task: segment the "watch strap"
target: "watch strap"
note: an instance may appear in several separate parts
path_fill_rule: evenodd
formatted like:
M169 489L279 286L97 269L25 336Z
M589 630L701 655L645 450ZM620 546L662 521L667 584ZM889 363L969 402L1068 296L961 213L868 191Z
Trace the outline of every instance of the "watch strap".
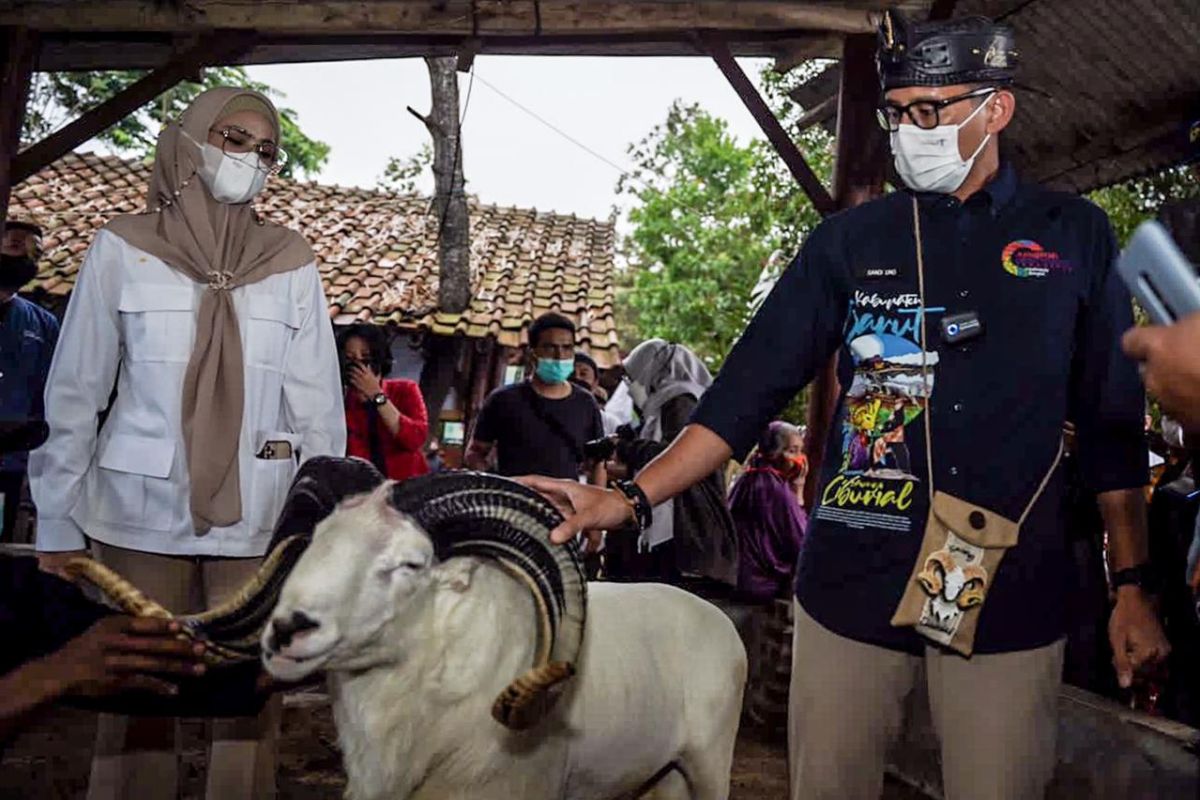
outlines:
M1157 576L1150 563L1143 563L1135 566L1115 571L1111 574L1110 583L1114 590L1125 585L1135 585L1152 594L1157 593L1159 586Z
M633 520L640 531L643 531L650 527L653 521L653 509L644 491L634 481L619 481L614 484L615 489L621 493L631 505Z
M372 403L377 407L380 407L384 405L389 401L385 393L379 392L371 398Z

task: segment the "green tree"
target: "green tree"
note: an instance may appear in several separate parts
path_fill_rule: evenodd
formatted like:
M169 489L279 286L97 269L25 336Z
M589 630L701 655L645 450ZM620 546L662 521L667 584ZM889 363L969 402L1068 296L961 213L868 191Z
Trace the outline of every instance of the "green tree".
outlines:
M624 278L629 287L623 299L628 305L635 338L658 336L687 344L716 370L749 319L752 291L775 251L792 253L820 218L794 181L776 164L777 157L766 142L737 143L724 122L698 107L674 103L666 121L631 151L637 168L621 180L618 191L635 196L635 203L628 213L632 229L621 245L630 274ZM803 145L819 171L828 172L828 137L818 129L805 132Z
M687 344L716 372L752 315L756 300L761 300L762 286L786 266L820 217L767 141L737 142L726 123L700 107L676 101L669 110L666 120L628 150L636 167L618 183L618 192L633 199L627 215L630 229L620 246L625 267L617 276L619 324L623 341L630 343L654 336ZM819 127L800 133L797 142L818 175L828 181L832 164L831 138ZM763 75L768 94L787 125L791 123L794 105L784 99L785 81L772 73ZM792 420L803 419L802 398L785 413Z
M27 143L42 138L68 120L116 95L146 74L141 70L118 70L114 71L39 73L35 76L22 132L22 140ZM262 92L278 103L285 95L270 86L250 79L243 67L225 66L204 69L199 82L183 82L97 136L122 155L145 158L152 155L158 132L166 120L177 119L197 95L208 88L227 85L242 86ZM294 110L280 105L281 129L280 144L290 157L282 175L293 177L303 174L309 177L316 176L328 159L330 145L303 134Z
M1093 191L1089 196L1091 200L1105 210L1111 221L1119 241L1123 245L1136 227L1144 221L1155 217L1164 204L1171 201L1200 198L1200 180L1190 168L1180 166L1166 169L1154 174Z

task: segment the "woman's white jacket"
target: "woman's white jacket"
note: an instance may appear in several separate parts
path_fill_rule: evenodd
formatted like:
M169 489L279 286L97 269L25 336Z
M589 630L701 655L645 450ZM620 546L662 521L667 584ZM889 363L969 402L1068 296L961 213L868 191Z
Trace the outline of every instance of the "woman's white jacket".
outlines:
M318 272L315 263L232 290L245 358L245 392L239 458L243 518L239 523L197 534L190 518L187 460L181 427L182 385L193 347L196 311L206 288L112 233L99 231L79 272L46 385L45 406L51 437L29 460L31 488L38 511L37 550L60 551L84 548L86 536L111 545L155 553L246 558L263 554L299 460L322 454L344 455L346 434L337 353ZM300 459L269 459L256 457L268 441L289 441ZM101 429L97 421L112 399L112 405Z

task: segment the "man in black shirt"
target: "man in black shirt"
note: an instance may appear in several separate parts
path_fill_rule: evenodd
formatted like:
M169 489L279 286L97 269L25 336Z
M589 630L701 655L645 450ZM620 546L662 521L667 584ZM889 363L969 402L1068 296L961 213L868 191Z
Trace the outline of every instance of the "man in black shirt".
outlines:
M614 493L544 480L529 484L572 503L576 511L553 535L561 541L579 528L611 527L676 494L732 455L744 456L760 430L837 353L843 390L797 575L790 728L793 798L878 798L886 752L902 723L903 701L918 679L927 681L948 798L1040 798L1054 768L1058 684L1062 668L1068 570L1059 458L1064 420L1077 426L1080 465L1106 520L1117 601L1109 627L1119 679L1127 687L1136 668L1163 657L1168 649L1146 588L1144 398L1135 367L1120 353L1119 336L1132 319L1131 301L1113 269L1114 237L1104 213L1084 199L1023 184L1001 158L997 138L1017 109L1011 85L1017 55L1011 30L982 18L913 24L888 11L880 30L881 120L889 130L896 168L908 188L829 218L814 231L734 349L682 435L628 487Z
M487 469L489 456L496 450L497 471L505 476L540 475L577 480L584 470L583 444L604 435L599 407L590 392L570 382L575 369L575 326L568 318L555 313L547 313L537 318L529 329L529 349L534 361L532 377L527 381L498 389L489 396L479 414L465 457L467 467L479 470ZM591 468L588 477L590 482L601 487L605 482L603 463Z

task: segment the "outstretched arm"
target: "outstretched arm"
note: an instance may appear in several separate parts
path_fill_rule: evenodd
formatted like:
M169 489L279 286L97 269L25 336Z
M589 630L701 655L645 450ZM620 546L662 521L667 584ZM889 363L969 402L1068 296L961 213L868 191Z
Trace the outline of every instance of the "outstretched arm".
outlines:
M653 506L673 497L703 479L731 457L732 450L720 436L701 425L693 424L686 427L675 441L638 474L636 482ZM619 492L594 486L586 486L575 481L526 476L522 482L549 497L564 513L566 520L551 533L552 540L557 543L569 542L579 531L617 528L631 518L630 506Z

